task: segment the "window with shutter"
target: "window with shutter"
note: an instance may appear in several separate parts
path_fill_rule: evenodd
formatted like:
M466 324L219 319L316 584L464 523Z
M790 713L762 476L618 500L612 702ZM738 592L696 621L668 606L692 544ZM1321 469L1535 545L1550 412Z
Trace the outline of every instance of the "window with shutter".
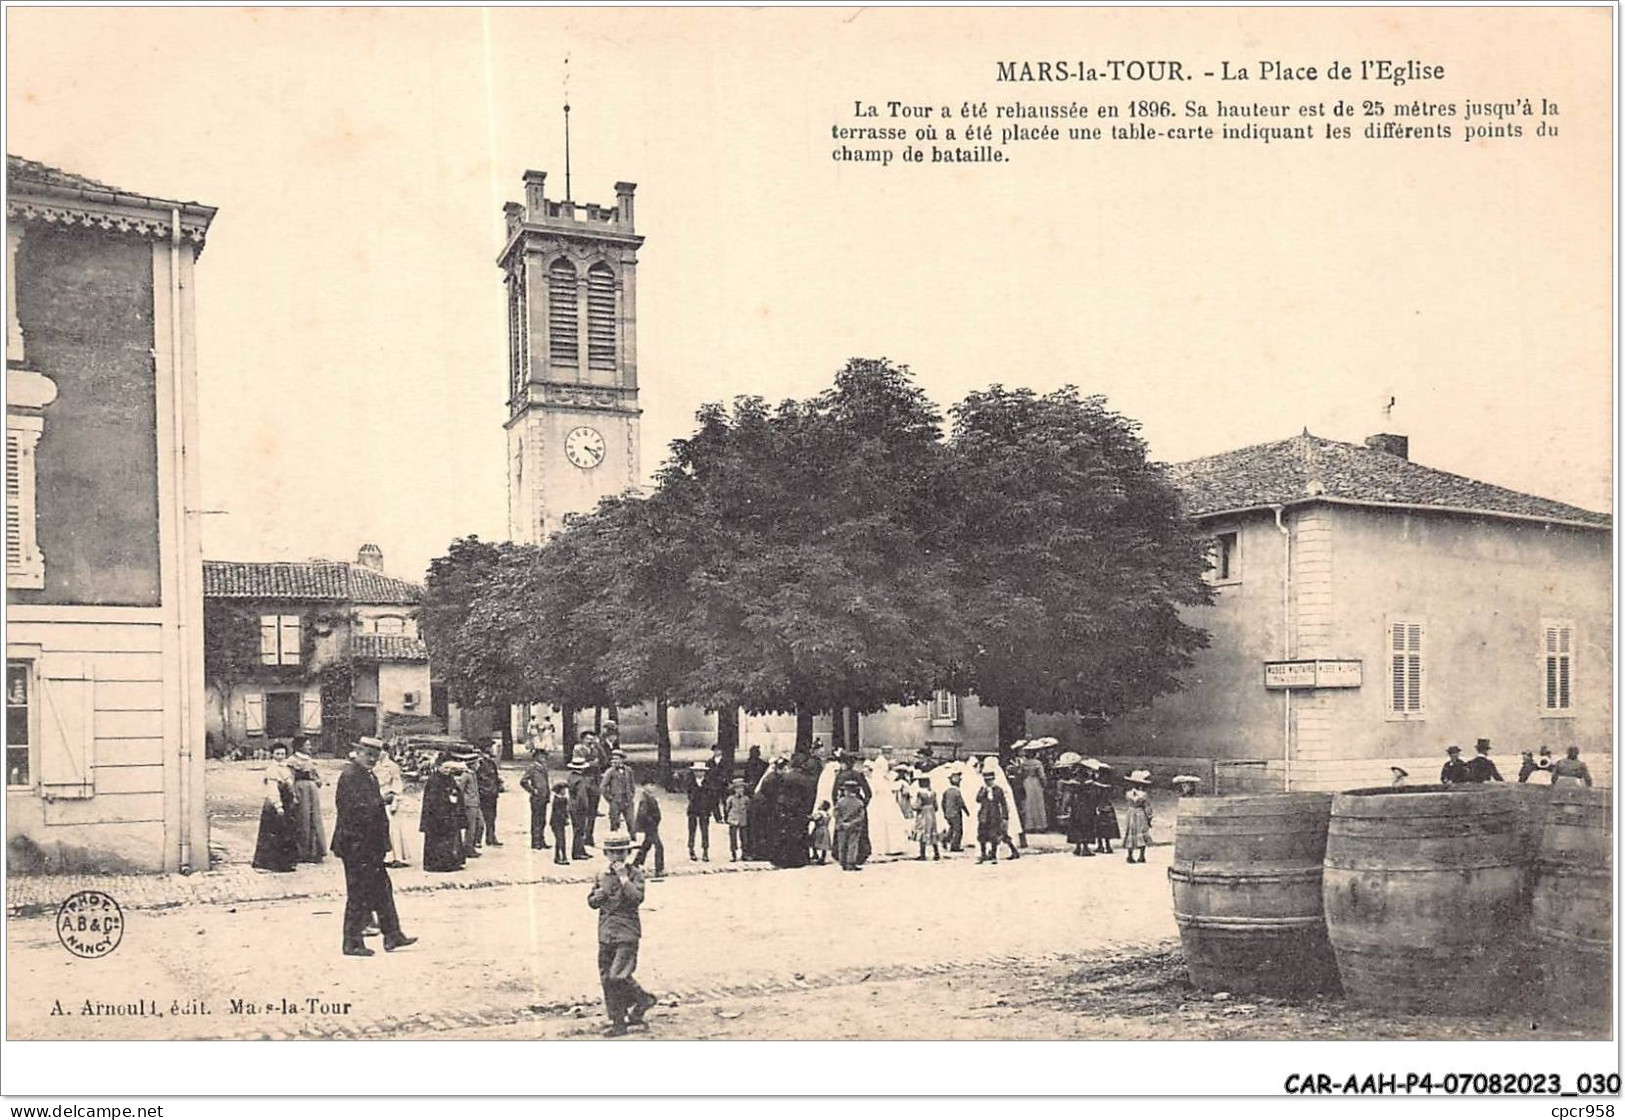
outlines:
M263 615L260 619L260 662L266 665L289 665L296 666L301 664L301 621L299 615Z
M280 664L296 666L301 664L301 641L300 618L296 615L282 615L280 619Z
M5 526L7 587L22 589L38 589L44 587L44 557L38 545L35 459L37 446L43 431L43 420L40 416L8 413L5 452Z
M934 725L953 725L959 722L958 700L956 694L947 690L937 690L933 694L929 707L929 720Z
M301 730L308 734L320 733L322 726L322 709L320 695L306 695L301 698Z
M1542 636L1541 663L1544 714L1548 716L1572 715L1574 707L1573 684L1574 662L1574 623L1567 620L1542 620Z
M610 370L615 369L616 329L616 303L615 278L612 270L600 262L590 268L588 274L588 355L589 369Z
M549 328L549 353L553 363L575 365L579 363L579 335L577 277L574 267L566 260L561 259L554 262L548 272Z
M41 709L39 721L39 774L41 795L49 799L82 799L94 796L94 680L86 664L73 659L53 658L44 660L37 683Z
M1401 718L1416 718L1421 716L1424 710L1423 671L1424 665L1424 621L1415 619L1389 620L1387 627L1388 635L1389 670L1388 707L1390 715Z
M263 693L255 692L244 695L244 724L246 733L251 735L264 734L264 718L265 710Z

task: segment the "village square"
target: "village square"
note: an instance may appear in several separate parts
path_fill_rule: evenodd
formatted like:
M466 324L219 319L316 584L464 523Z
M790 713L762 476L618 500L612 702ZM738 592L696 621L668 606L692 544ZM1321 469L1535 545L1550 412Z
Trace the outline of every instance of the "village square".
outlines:
M877 334L825 324L818 369L784 394L738 380L678 386L647 358L696 341L652 308L695 298L693 276L652 268L697 195L651 207L633 156L588 181L572 170L571 105L500 179L494 255L473 231L443 278L413 286L357 249L331 271L408 322L466 303L505 352L372 385L289 396L279 422L330 441L285 460L263 410L223 405L198 342L214 257L245 305L241 235L277 224L227 195L204 202L19 151L7 156L7 1025L11 1039L1595 1039L1608 1036L1612 1006L1612 518L1575 478L1518 488L1436 465L1424 432L1472 443L1468 415L1411 426L1390 383L1356 370L1347 384L1370 407L1327 436L1294 419L1177 457L1091 371L977 364L952 385ZM404 440L363 445L381 402L399 395L430 411L481 398L480 474ZM214 500L279 509L275 547L245 548L251 518L205 502L205 424L233 430L235 486ZM716 300L701 321L722 337L773 330L773 309ZM982 273L1003 322L1026 316L1002 272ZM237 345L272 350L309 309ZM505 493L501 527L469 511ZM910 265L933 284L947 257Z

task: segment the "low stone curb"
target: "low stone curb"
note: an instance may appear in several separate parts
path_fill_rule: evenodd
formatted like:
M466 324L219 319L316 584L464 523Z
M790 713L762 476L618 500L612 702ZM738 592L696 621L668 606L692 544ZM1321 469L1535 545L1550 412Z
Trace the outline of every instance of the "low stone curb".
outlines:
M64 899L79 890L100 890L113 895L125 910L158 910L190 905L212 905L338 898L344 895L341 876L319 886L305 883L283 886L277 873L260 872L241 864L189 876L165 875L90 876L12 876L7 879L7 916L16 919L53 915ZM396 883L395 892L408 894L527 885L588 885L596 880L596 872L554 875L521 874L450 878L422 883ZM762 860L753 862L668 866L666 878L779 870ZM1059 854L1066 848L1028 847L1024 856ZM912 862L912 856L876 857L872 863ZM960 858L974 858L971 853L962 853Z

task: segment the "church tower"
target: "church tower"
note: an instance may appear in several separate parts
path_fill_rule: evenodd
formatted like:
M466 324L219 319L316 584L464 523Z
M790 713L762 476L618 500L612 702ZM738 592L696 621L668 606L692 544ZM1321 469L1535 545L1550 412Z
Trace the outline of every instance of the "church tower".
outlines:
M615 183L615 207L546 199L544 191L546 172L527 171L524 176L524 203L505 204L506 244L497 262L504 272L508 298L509 362L509 535L517 543L540 543L562 526L565 514L592 511L600 499L637 485L639 478L639 418L636 349L636 254L644 239L634 233L633 183Z

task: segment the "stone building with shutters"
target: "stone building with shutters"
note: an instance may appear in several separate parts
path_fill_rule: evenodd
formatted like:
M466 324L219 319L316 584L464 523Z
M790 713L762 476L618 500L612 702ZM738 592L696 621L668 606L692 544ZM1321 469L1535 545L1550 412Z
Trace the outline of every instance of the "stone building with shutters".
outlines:
M1305 434L1173 465L1168 474L1213 542L1214 604L1191 610L1188 620L1208 630L1212 642L1183 676L1186 688L1086 735L1074 717L1032 717L1028 727L1095 751L1141 757L1211 760L1221 792L1252 788L1335 789L1389 782L1391 764L1404 767L1413 782L1437 781L1446 746L1457 743L1470 758L1477 738L1489 738L1502 774L1515 781L1520 751L1548 745L1556 756L1577 745L1596 776L1611 784L1613 650L1611 517L1427 467L1411 460L1407 437L1383 433L1358 446Z
M234 748L251 752L304 734L326 753L342 754L355 736L381 734L393 720L428 718L431 706L429 660L415 618L421 587L384 574L382 551L370 543L359 550L357 561L253 562L207 560L203 565L206 641L207 732L218 753Z
M171 870L208 865L204 789L201 558L196 512L198 496L194 269L216 210L212 207L142 195L14 156L7 156L6 541L7 595L6 836L10 869Z

